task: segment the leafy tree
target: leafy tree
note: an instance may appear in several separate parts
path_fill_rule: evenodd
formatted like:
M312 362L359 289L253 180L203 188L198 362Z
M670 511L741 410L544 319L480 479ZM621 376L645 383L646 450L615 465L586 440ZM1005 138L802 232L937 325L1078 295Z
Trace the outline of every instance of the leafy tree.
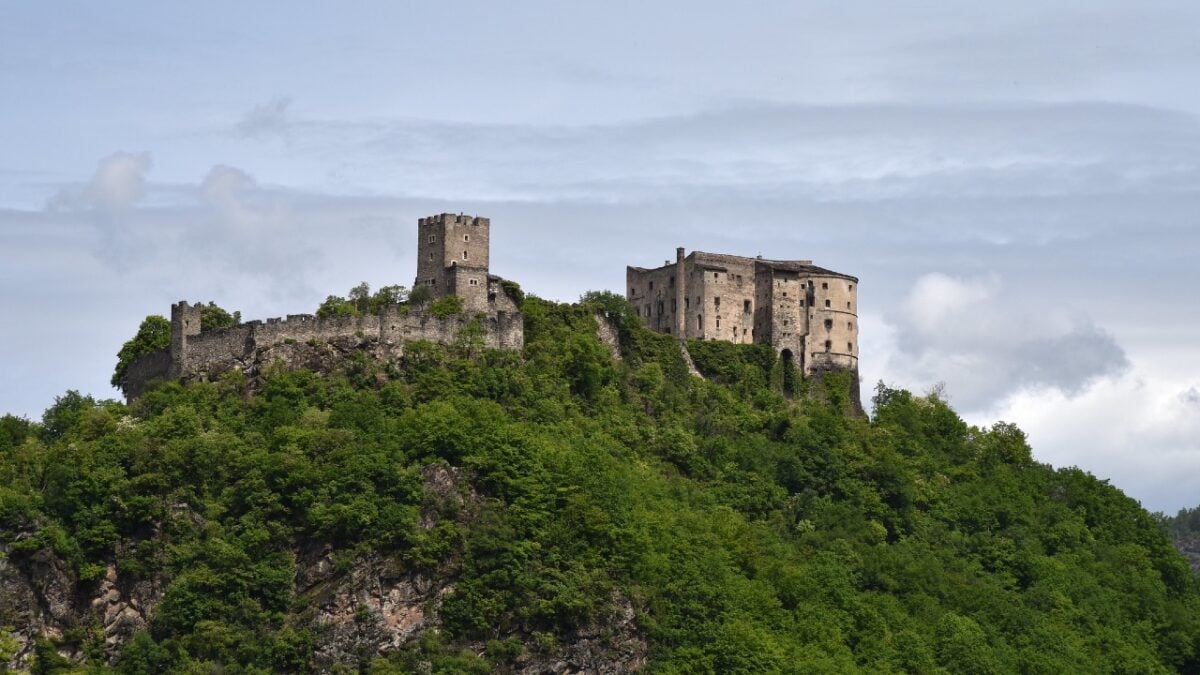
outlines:
M231 313L211 301L201 308L201 330L205 331L235 326L239 324L241 320L241 314L239 310Z
M423 284L415 287L408 296L408 301L415 306L419 306L429 302L432 298L432 289L428 286Z
M446 318L450 316L463 313L464 307L464 303L461 297L454 295L445 295L433 301L429 306L429 313L438 318Z
M126 381L126 375L129 365L138 357L151 352L169 347L171 336L171 326L170 321L159 315L150 315L143 320L135 336L123 344L118 354L118 360L112 377L110 381L114 387L124 388Z
M317 308L316 316L324 318L342 316L355 316L376 314L387 306L403 304L409 300L409 292L404 285L391 285L382 287L372 294L369 285L365 281L350 290L346 297L331 295Z

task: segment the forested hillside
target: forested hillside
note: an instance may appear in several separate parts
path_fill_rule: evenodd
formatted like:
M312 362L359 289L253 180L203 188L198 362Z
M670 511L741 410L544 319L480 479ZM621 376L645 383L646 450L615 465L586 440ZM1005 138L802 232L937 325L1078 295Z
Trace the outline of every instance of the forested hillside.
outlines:
M940 398L878 387L871 419L849 415L848 381L835 375L818 384L785 372L769 348L711 342L690 345L701 379L690 375L673 338L642 330L619 297L599 293L574 306L527 298L524 353L487 351L468 330L457 345L413 344L399 364L349 356L335 373L273 369L256 379L233 375L215 383L162 384L131 405L66 393L37 424L6 416L0 427L0 660L41 672L113 669L123 673L604 671L689 672L1142 673L1199 671L1200 599L1192 572L1153 517L1116 489L1080 470L1036 463L1020 429L1001 423L985 430L968 426ZM597 336L597 313L617 324L620 359Z

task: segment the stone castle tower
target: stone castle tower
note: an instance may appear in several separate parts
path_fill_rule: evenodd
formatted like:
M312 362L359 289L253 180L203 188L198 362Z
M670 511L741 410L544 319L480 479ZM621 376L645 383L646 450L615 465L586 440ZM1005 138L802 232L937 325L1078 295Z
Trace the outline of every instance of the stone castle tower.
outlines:
M813 265L811 260L774 260L698 252L686 256L683 248L678 248L675 262L667 261L660 268L627 267L627 297L647 327L686 339L723 340L738 343L770 344L786 360L793 360L805 374L832 369L858 370L857 278Z
M443 214L418 219L418 261L417 274L413 287L428 286L435 298L453 294L463 299L465 309L472 312L486 312L489 308L489 287L497 280L489 276L490 222L488 218L443 213Z

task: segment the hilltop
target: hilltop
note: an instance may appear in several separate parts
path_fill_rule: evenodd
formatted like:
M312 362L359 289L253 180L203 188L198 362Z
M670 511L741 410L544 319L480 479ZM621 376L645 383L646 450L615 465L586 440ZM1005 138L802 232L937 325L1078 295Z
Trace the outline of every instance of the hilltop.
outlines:
M254 355L256 367L199 382L153 384L130 404L66 393L37 424L6 416L0 424L0 651L9 665L59 673L79 668L135 673L186 672L912 672L931 673L1196 672L1200 621L1197 580L1155 519L1117 489L1076 468L1057 469L1035 461L1020 429L1008 424L971 428L941 398L878 386L871 418L855 415L848 372L813 381L790 369L769 346L709 341L688 345L700 378L691 374L675 337L649 331L621 297L594 293L575 305L523 297L524 343L520 350L492 350L470 331L448 344L411 341L400 356L374 353L369 335L327 347L293 342L294 360Z

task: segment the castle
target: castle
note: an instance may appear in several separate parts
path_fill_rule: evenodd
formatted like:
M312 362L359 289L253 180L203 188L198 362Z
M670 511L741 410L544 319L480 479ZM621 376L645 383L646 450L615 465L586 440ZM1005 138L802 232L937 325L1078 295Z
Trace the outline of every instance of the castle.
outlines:
M315 345L338 342L357 349L368 345L378 357L402 358L407 341L425 340L446 344L454 342L462 329L478 320L484 329L484 344L490 348L520 350L524 345L524 318L501 277L490 274L490 219L445 213L418 220L417 274L412 287L432 299L453 295L462 300L462 313L446 316L429 312L426 305L389 305L372 315L323 317L303 313L201 332L202 305L180 302L172 305L170 346L141 356L129 364L122 388L129 399L137 397L151 381L163 379L212 379L231 369L253 370L266 351L274 357L288 357L298 344ZM858 372L857 278L812 265L810 260L785 261L698 252L688 255L679 247L675 261L654 269L627 267L627 297L647 327L685 339L716 340L771 345L787 364L795 364L806 375L837 369ZM305 362L292 353L293 361Z
M858 372L857 278L813 265L811 260L786 261L697 252L685 256L685 249L677 248L676 261L653 269L627 267L627 297L647 327L685 339L715 340L772 345L785 361L796 363L806 375L838 368Z
M405 342L425 340L446 344L453 342L464 328L478 320L484 329L484 345L496 349L521 350L524 345L524 319L514 299L505 292L502 279L489 273L490 219L451 214L444 214L418 219L418 269L414 287L428 286L430 300L454 294L463 300L463 312L446 316L433 315L426 306L390 305L371 315L326 317L303 314L242 323L235 326L201 332L202 304L183 301L172 305L170 347L142 355L129 364L122 389L128 398L136 398L151 381L166 379L213 379L228 370L252 368L261 351L274 349L280 357L289 351L300 351L304 346L340 341L356 345L370 344L378 355L390 358L403 357Z

